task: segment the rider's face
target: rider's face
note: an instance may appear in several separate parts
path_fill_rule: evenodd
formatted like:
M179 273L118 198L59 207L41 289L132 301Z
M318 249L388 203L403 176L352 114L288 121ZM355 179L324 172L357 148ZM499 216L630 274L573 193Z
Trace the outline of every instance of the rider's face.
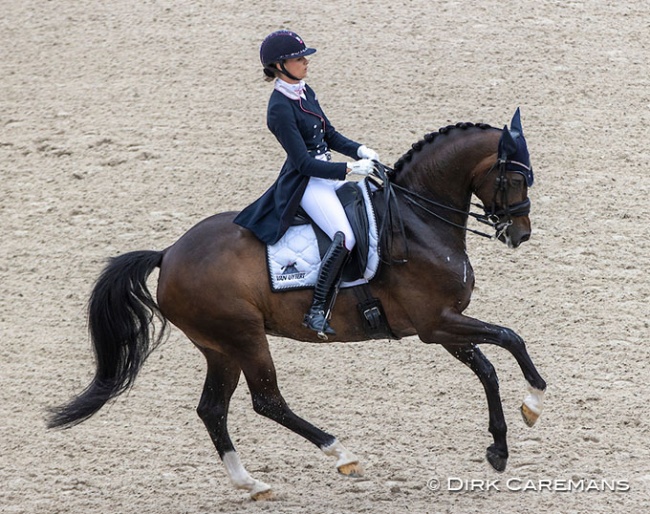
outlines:
M292 75L300 80L304 79L307 75L309 61L306 57L302 56L303 57L294 58L285 60L284 64L287 71ZM296 81L282 74L282 78L286 81L291 83L295 83Z

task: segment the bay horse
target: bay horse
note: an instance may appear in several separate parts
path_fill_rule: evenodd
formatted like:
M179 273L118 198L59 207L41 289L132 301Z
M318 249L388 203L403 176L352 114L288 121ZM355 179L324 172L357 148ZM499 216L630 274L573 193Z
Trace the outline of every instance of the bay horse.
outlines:
M96 370L90 385L67 404L51 410L48 427L71 427L91 417L107 402L130 388L147 357L159 345L170 323L179 328L203 354L207 362L207 376L197 410L235 487L246 490L254 500L272 497L270 486L252 477L244 467L227 431L227 418L230 400L242 373L251 392L253 409L307 439L335 460L340 474L359 477L363 471L358 458L334 437L299 417L288 407L279 390L266 334L310 342L320 342L316 334L302 325L302 317L310 305L311 290L271 293L263 244L249 231L233 223L236 212L224 212L201 221L164 251L134 251L111 259L95 284L88 303L89 332L95 352ZM507 128L499 129L483 124L461 123L428 134L399 159L373 197L379 222L383 227L383 263L369 286L373 295L381 300L394 339L417 335L425 344L437 343L476 373L485 390L489 411L489 431L494 439L485 456L496 471L504 471L508 456L505 421L495 369L477 345L492 344L507 349L517 361L529 386L521 410L525 422L532 427L540 414L546 385L529 357L524 341L513 330L464 316L474 285L474 274L465 248L472 194L482 201L485 214L477 217L493 227L497 238L513 248L528 240L531 233L528 192L533 176L518 110ZM356 311L356 297L349 289L341 289L333 315L334 343L367 340ZM147 288L146 279L158 267L157 302Z

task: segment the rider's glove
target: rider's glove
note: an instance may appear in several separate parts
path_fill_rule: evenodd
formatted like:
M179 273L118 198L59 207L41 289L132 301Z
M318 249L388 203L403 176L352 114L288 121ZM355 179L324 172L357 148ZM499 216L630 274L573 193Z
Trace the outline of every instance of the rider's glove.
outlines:
M361 145L358 149L357 154L359 157L363 159L367 159L379 161L379 157L378 153L374 150L369 148L364 145Z
M374 169L374 164L372 160L368 159L362 159L357 161L347 163L347 168L349 169L349 173L352 174L362 175L364 176L370 174Z

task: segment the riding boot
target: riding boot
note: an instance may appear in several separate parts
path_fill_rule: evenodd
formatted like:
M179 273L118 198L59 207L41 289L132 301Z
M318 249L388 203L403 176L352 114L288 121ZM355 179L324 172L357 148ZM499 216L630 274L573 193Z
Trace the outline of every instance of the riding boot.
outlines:
M319 337L323 339L327 339L327 335L334 335L335 331L330 327L326 317L326 309L328 300L331 296L338 285L341 278L343 267L349 257L349 252L344 244L345 238L343 232L337 232L334 237L322 261L314 291L313 301L309 311L304 317L303 326L318 332Z

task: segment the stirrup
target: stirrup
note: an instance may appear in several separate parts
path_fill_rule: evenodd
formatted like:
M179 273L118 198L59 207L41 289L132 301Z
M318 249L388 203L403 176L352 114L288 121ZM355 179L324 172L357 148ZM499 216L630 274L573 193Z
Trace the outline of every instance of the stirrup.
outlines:
M323 311L310 312L304 315L303 326L317 332L318 338L325 341L328 340L328 335L335 335L336 333L331 327L328 322Z

